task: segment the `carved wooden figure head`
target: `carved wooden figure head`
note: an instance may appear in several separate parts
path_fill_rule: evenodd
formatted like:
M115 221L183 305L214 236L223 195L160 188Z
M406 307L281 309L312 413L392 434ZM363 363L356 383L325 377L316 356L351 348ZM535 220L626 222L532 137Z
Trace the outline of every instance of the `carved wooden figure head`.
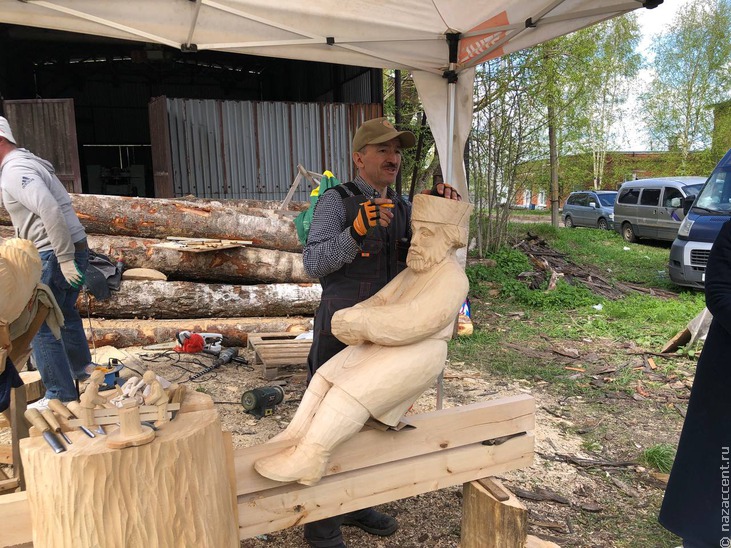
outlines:
M466 202L445 199L441 197L420 194L415 196L412 213L412 236L411 245L407 258L407 265L418 272L426 271L446 258L451 250L463 247L467 244L468 228L472 205Z

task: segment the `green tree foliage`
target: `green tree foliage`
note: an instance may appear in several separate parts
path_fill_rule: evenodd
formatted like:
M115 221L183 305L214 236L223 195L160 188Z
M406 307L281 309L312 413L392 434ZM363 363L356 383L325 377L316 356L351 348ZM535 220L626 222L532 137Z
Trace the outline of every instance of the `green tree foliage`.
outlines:
M677 150L685 161L690 151L706 148L710 145L713 113L709 105L728 98L729 72L729 63L731 56L731 2L727 0L694 0L681 8L667 32L659 37L653 48L654 58L651 67L653 74L648 90L641 97L650 136L656 142Z
M408 193L415 175L415 193L432 185L432 178L439 166L434 140L430 130L428 124L422 124L423 108L411 75L405 71L400 71L401 85L401 129L408 129L414 133L417 139L421 138L422 144L420 157L416 159L417 147L404 151L401 170L402 190L404 194ZM397 71L391 70L384 70L384 115L393 121L396 119L395 80Z
M638 73L642 60L636 50L640 35L636 15L628 14L553 40L534 48L542 52L536 69L536 78L543 82L540 88L540 102L545 106L547 134L551 128L556 137L557 179L555 186L556 199L560 200L573 190L591 187L602 188L606 161L606 154L617 142L617 128L622 106L626 101L632 80ZM591 153L592 165L573 170L576 165L561 167L561 157ZM539 175L538 187L550 189L550 161ZM550 143L546 140L544 156L550 160Z
M530 49L487 62L477 68L475 79L475 115L470 139L471 181L477 221L476 236L480 253L499 249L506 242L509 205L514 202L516 192L524 175L520 173L519 167L536 155L542 120L535 115L538 108L534 101L537 94L535 90L536 83L531 68L534 63L535 52Z
M593 166L593 189L603 189L603 183L607 152L617 144L616 134L618 122L622 114L622 106L626 103L631 83L639 71L641 64L641 57L636 51L641 36L636 16L632 13L623 17L615 18L584 30L595 47L588 58L586 75L590 88L588 92L588 107L585 112L588 123L588 144L592 154Z

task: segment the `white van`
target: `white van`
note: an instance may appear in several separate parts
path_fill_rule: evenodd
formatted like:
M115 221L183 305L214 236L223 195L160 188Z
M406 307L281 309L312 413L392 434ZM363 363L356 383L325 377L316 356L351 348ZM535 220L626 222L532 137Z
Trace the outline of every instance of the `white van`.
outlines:
M622 183L614 207L614 228L629 242L636 242L640 238L673 241L677 235L680 224L684 217L683 208L683 201L687 196L697 196L707 177L684 176L686 177L667 177L635 180Z

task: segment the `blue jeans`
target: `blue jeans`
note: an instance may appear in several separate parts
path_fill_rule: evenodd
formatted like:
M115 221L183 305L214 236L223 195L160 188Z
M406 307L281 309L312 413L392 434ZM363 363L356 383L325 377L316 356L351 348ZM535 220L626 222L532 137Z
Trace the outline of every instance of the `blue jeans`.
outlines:
M40 254L43 266L41 282L49 286L64 316L64 326L61 330L62 339L58 341L44 321L32 343L34 362L46 387L46 397L50 399L55 398L65 402L78 399L74 379L83 379L87 377L85 367L92 361L81 319L76 306L76 301L80 291L71 287L64 278L55 255L51 250ZM75 261L80 271L85 272L88 265L89 255L88 249L75 251Z

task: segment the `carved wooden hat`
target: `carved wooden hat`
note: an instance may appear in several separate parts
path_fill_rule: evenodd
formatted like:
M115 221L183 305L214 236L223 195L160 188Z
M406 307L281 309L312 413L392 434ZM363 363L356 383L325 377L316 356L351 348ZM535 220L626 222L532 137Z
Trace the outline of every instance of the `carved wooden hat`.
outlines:
M425 194L418 194L414 196L412 214L412 220L440 224L453 225L463 229L468 229L470 217L473 207L468 201L458 201Z

